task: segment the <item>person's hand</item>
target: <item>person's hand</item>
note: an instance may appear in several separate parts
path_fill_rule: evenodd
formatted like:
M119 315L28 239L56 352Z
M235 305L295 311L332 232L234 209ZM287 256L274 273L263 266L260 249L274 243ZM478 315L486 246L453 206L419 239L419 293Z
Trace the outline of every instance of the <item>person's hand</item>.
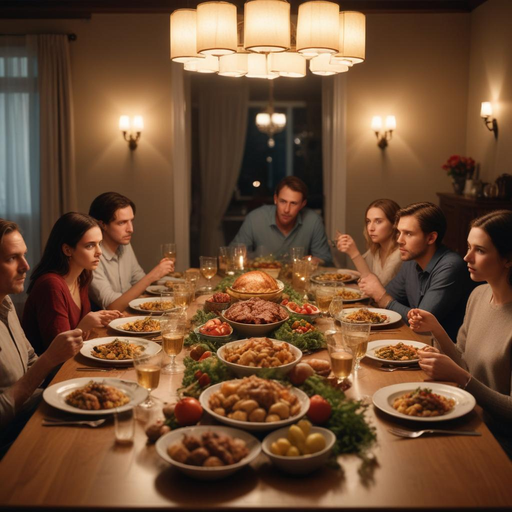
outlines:
M79 352L83 344L82 330L77 328L73 330L63 332L56 336L48 348L44 353L42 357L45 356L49 360L52 367L56 366L66 361Z
M158 265L153 268L149 273L148 276L150 276L152 282L156 281L174 271L175 266L173 261L167 258L163 258Z
M358 285L361 291L366 295L370 297L376 301L383 297L386 292L380 281L376 275L373 273L361 278L358 282Z
M119 311L115 310L103 310L95 312L91 312L84 316L78 325L81 330L82 328L84 340L89 337L91 331L108 325L113 319L119 318L123 315Z
M430 378L434 380L454 382L460 385L466 384L470 375L470 374L459 366L449 357L447 355L436 352L421 350L417 352L420 358L419 364L421 368L428 376Z
M355 242L351 236L347 234L340 234L337 239L337 249L341 252L348 254L351 259L355 259L360 253L357 246Z
M408 313L409 326L413 331L418 332L425 332L430 331L432 332L438 329L440 326L439 322L433 314L427 311L415 308L417 309L411 309Z

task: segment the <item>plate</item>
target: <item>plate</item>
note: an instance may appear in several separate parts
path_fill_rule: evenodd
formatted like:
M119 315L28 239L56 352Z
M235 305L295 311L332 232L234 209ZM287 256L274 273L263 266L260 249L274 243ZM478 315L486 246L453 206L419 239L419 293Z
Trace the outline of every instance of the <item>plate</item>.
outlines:
M378 324L371 324L372 329L373 328L385 326L386 327L398 322L403 319L400 314L394 311L385 309L377 308L348 308L343 310L343 314L339 318L343 323L344 321L344 316L353 313L362 309L367 309L371 312L386 315L388 320ZM344 323L348 323L358 325L366 325L363 323L346 322Z
M145 310L140 307L141 304L148 302L159 302L162 300L159 298L139 298L141 299L136 299L129 302L129 306L133 309L147 314L152 313L153 315L158 314L162 314L165 312L171 311L172 309L176 309L176 306L162 311L160 310ZM168 300L172 302L172 295L167 298L166 296L163 300Z
M45 389L43 393L43 399L50 405L58 409L75 414L95 416L102 415L111 414L117 411L122 412L130 409L142 403L148 396L149 392L134 381L130 381L114 378L90 378L84 377L72 379L55 384ZM67 404L64 400L68 394L77 389L85 386L92 381L107 385L113 386L121 390L130 398L130 402L121 407L117 408L98 410L82 410Z
M117 331L125 334L134 335L147 335L158 334L162 331L160 329L152 331L147 331L141 332L131 331L125 330L119 327L127 323L131 323L139 320L143 320L151 315L147 315L145 316L141 316L125 317L116 319L110 322L108 326L113 329ZM156 317L151 317L157 320L159 319Z
M311 281L317 284L330 284L349 283L357 281L361 275L359 273L353 270L349 269L337 269L330 272L326 272L318 273L310 277ZM319 279L319 277L326 274L347 274L351 276L349 279L343 280L327 280Z
M471 394L466 391L456 387L434 382L413 382L392 385L379 389L373 396L373 403L377 408L386 413L397 418L423 422L431 422L446 421L460 417L472 411L476 404L476 400ZM395 410L392 405L394 400L407 392L413 391L419 387L431 389L433 392L448 398L454 399L456 403L453 409L444 415L435 417L424 417L408 416Z
M213 418L222 423L248 431L268 431L277 429L291 424L297 421L307 413L310 401L308 395L299 389L294 387L291 388L291 392L297 397L301 405L301 410L298 414L287 419L279 421L266 423L267 422L249 422L231 419L220 415L212 411L209 405L209 399L212 394L220 390L223 382L209 387L201 393L199 400L202 406Z
M360 290L356 288L344 287L339 287L336 289L338 295L340 291L346 290L357 293L361 296L359 298L349 299L343 298L343 302L346 303L353 303L362 301L367 300L370 298L362 293Z
M261 444L256 438L244 431L233 428L214 425L216 426L196 426L180 428L166 434L158 439L155 446L157 452L160 457L183 473L191 477L202 480L215 480L229 476L250 463L258 456L261 450ZM249 454L237 463L228 466L210 467L194 466L182 463L174 460L168 455L167 448L169 445L177 443L182 440L184 435L191 435L200 436L206 432L213 432L244 440L249 450Z
M132 363L133 359L115 360L98 358L92 355L92 351L95 346L110 343L117 339L145 347L144 353L152 355L157 353L161 350L161 346L151 341L143 340L139 338L120 336L113 336L111 337L105 337L93 339L85 342L84 343L80 351L83 356L92 361L102 363L106 363L110 365L124 365Z
M146 288L146 292L153 295L160 295L163 293L167 293L172 294L172 290L167 287L163 285L151 285Z
M377 340L369 342L367 350L366 357L379 362L383 364L390 365L402 366L407 365L414 364L418 362L419 358L404 361L390 360L381 358L375 355L375 351L382 347L388 346L390 345L394 346L399 343L403 343L407 345L410 345L416 348L422 348L428 346L424 343L414 340L406 340L389 339L385 340Z
M156 285L165 285L165 282L169 281L177 283L182 283L186 282L186 280L182 278L173 277L169 276L165 276L154 283L156 283Z

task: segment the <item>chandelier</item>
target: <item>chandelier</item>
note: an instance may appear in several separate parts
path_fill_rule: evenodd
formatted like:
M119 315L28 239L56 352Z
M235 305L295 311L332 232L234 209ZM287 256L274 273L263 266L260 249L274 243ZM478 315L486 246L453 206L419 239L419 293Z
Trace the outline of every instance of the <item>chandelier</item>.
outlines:
M296 28L291 22L289 3L285 0L249 0L245 3L243 20L238 19L236 5L223 1L211 1L200 3L196 9L177 9L170 16L170 57L172 61L183 63L185 70L203 73L216 73L222 76L274 79L281 76L292 77L305 77L307 61L311 72L325 76L346 72L354 65L365 61L365 14L353 11L340 11L337 3L320 0L307 1L299 6Z
M259 130L268 136L268 145L271 149L275 146L274 135L282 131L286 125L286 115L283 113L278 113L274 112L273 103L273 82L269 80L269 102L265 111L261 112L256 115L256 125Z

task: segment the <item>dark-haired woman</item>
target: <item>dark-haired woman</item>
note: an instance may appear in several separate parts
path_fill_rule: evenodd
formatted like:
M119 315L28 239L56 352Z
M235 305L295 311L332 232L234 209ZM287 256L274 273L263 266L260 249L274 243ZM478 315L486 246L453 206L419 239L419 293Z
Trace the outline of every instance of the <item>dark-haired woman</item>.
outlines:
M431 331L436 338L444 354L434 349L420 352L420 365L428 376L436 380L456 382L459 386L468 390L486 412L489 426L511 457L512 454L512 248L512 211L501 210L489 213L473 221L468 238L468 251L465 257L472 281L488 283L475 288L468 300L464 322L458 334L455 345L432 314L415 308L409 312L410 327L416 331Z
M22 324L25 332L36 352L40 354L47 348L55 336L61 332L77 328L81 328L86 339L92 330L108 324L112 319L120 317L121 313L117 311L104 311L92 312L88 296L88 286L91 279L91 272L98 266L101 253L100 244L102 237L101 229L93 218L84 214L72 212L62 215L52 229L41 260L33 271L28 291L29 296L25 306Z
M352 237L347 234L339 234L337 241L338 250L349 255L357 269L363 277L371 273L375 274L384 287L397 275L402 263L397 242L397 232L394 225L396 213L400 208L397 203L389 199L378 199L369 205L365 213L365 227L364 234L367 244L367 250L362 256Z

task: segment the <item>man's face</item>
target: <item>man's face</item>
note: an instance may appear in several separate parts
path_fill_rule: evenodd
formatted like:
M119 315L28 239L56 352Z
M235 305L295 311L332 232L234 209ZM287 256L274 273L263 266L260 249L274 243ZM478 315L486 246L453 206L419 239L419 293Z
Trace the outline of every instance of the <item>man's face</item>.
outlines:
M24 288L24 284L27 272L30 268L25 258L27 252L27 248L22 236L18 231L14 231L5 235L0 246L0 296L4 296L8 294L22 293Z
M134 214L131 206L127 206L127 207L119 209L116 212L113 220L107 224L103 223L100 224L103 231L104 239L118 245L126 245L130 243L133 232L133 226Z
M430 246L434 244L437 237L437 232L426 234L420 229L420 224L414 215L401 217L397 225L398 230L398 244L402 261L418 260L424 256L428 251Z
M279 195L274 195L274 202L277 208L276 214L278 223L283 226L287 226L294 225L298 214L302 208L306 205L306 200L303 200L302 193L293 190L286 186L280 190Z

